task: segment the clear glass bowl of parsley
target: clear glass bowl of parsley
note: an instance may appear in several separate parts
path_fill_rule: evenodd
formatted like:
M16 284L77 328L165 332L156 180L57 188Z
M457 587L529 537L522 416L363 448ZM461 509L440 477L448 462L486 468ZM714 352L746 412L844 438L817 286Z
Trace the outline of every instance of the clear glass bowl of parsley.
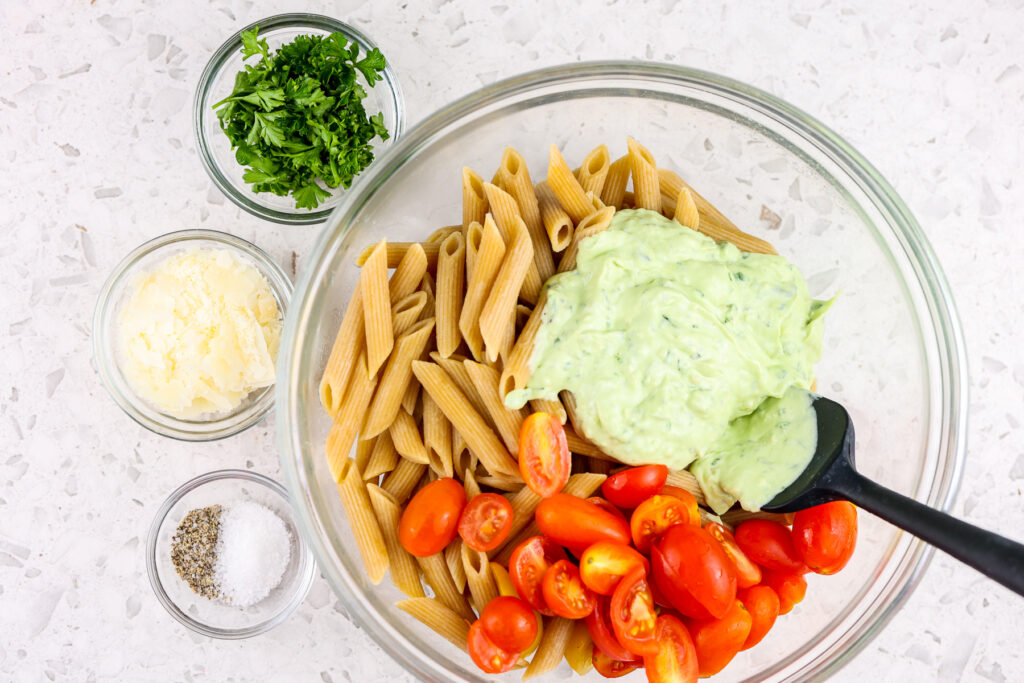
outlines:
M341 194L366 167L403 132L405 121L404 103L396 75L376 45L365 35L336 19L312 14L281 14L254 23L235 34L216 51L201 76L194 101L193 120L199 154L211 179L230 200L250 213L281 224L305 224L323 222L340 200Z

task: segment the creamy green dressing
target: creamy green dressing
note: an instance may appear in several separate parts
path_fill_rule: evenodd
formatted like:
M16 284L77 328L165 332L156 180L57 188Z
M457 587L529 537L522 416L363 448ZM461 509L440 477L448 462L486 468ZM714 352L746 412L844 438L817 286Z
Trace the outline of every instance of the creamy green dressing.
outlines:
M546 284L547 302L530 362L531 374L525 388L508 394L505 404L517 409L533 398L555 399L562 389L573 392L582 429L601 449L629 464L663 463L673 468L685 468L702 456L701 483L717 493L716 511L733 498L755 510L793 480L813 453L817 431L809 436L802 425L814 415L806 390L789 397L789 388L808 389L821 350L822 318L828 304L810 298L803 276L781 256L743 253L730 244L717 242L651 210L618 211L608 230L581 242L575 270L554 276Z

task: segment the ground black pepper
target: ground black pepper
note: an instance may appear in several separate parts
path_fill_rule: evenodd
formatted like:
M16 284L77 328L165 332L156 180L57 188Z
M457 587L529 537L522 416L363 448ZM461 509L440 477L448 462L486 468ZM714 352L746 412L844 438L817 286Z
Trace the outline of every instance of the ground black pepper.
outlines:
M216 549L220 530L221 504L189 511L181 521L172 540L171 559L178 574L197 594L210 599L219 598L220 592L214 578L214 566L216 558Z

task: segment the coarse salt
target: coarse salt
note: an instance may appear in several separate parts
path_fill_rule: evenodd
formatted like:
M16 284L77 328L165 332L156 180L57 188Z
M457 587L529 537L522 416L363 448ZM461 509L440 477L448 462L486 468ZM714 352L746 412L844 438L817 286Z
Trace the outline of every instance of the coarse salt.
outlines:
M259 503L244 501L225 506L221 516L214 571L221 598L231 604L241 607L247 607L264 599L280 582L291 558L291 534L280 517L275 512Z

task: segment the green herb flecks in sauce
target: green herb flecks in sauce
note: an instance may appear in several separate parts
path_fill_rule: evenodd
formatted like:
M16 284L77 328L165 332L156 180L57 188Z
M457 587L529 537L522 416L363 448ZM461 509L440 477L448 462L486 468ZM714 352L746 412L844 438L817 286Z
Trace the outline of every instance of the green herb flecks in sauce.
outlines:
M531 361L531 375L526 387L507 396L506 404L518 408L531 398L555 398L560 390L573 391L585 435L614 457L631 464L661 463L681 469L721 444L742 442L744 425L733 421L757 410L768 397L783 397L791 387L808 389L821 348L822 316L829 306L810 298L803 276L781 256L743 253L730 244L720 243L646 209L618 211L609 229L581 243L576 270L554 276L547 284L547 302ZM759 465L755 457L742 461L750 469L739 483L722 480L723 469L705 465L705 478L744 501L764 497L750 481L776 482L777 473L758 475L756 469L776 468L779 462L807 462L807 440L778 427L770 465Z

